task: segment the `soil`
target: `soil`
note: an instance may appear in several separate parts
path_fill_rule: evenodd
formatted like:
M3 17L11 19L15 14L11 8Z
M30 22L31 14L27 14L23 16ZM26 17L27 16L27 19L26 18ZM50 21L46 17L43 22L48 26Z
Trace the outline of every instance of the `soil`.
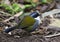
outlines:
M21 34L22 33L21 31L19 32L20 33L19 35L15 32L16 34L13 35L10 35L3 32L0 32L0 42L60 42L60 36L57 36L57 37L52 37L52 38L45 38L43 35L38 35L37 33L36 35L27 35L26 33L25 35L24 34ZM20 37L20 34L25 36ZM16 30L15 31L16 31Z

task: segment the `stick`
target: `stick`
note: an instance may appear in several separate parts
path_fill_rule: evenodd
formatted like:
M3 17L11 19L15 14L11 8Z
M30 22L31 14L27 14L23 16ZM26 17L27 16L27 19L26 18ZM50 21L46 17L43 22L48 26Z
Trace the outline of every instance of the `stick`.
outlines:
M0 21L0 23L2 23L6 25L12 26L13 24L12 23L8 23Z
M55 8L56 3L57 2L53 1L48 8L48 10L51 10L54 6Z
M11 14L1 11L0 12L2 15L13 16Z
M50 15L54 15L55 14L60 13L60 9L53 9L53 10L43 13L42 16L43 18Z
M60 31L60 27L51 26L47 26L46 28L51 30Z
M22 11L9 18L3 21L4 22L6 22L12 19L14 19L14 17L18 17L24 12Z
M53 37L60 36L60 33L56 34L45 36L43 37L49 38Z

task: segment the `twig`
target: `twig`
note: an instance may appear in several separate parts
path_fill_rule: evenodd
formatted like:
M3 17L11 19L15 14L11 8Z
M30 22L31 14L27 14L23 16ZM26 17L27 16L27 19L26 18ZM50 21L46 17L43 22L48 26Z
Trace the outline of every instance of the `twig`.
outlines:
M60 33L56 34L45 36L43 37L49 38L53 37L60 36Z
M52 26L47 26L46 28L51 30L60 31L60 27Z
M0 23L2 23L6 25L12 26L13 24L12 23L8 23L0 21Z
M1 11L0 12L2 15L13 16L11 14Z
M18 17L24 12L22 11L9 18L3 21L4 22L6 22L12 19L14 19L14 17Z
M42 16L43 18L50 15L54 15L55 14L60 13L60 9L53 9L53 10L43 13Z
M50 10L55 7L56 3L57 2L53 1L48 8L48 10Z

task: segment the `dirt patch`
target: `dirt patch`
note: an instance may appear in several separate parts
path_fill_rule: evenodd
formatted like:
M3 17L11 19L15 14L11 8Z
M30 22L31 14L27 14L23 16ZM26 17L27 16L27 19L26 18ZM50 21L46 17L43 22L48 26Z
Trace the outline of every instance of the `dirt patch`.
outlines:
M33 35L21 37L14 37L13 35L9 35L4 33L0 33L0 42L60 42L60 36L50 38L46 38L40 35Z

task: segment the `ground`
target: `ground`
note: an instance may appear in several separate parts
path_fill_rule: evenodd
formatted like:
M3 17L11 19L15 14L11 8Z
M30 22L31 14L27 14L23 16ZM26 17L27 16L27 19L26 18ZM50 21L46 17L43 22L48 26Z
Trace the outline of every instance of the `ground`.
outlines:
M0 34L0 42L60 42L60 36L50 38L46 38L40 35L33 35L21 37L15 37L7 34L1 33Z

